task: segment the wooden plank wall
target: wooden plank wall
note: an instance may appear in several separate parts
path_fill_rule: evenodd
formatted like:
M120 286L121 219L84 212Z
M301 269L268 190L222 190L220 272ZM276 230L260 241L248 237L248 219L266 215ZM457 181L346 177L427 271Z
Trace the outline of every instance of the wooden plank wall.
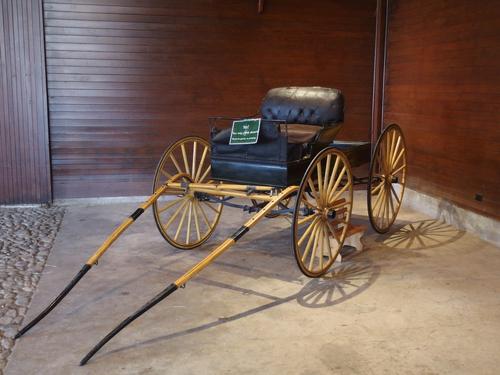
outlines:
M385 122L397 122L403 127L407 140L410 160L409 187L452 201L464 207L500 219L500 21L500 2L493 0L463 0L459 1L433 0L391 0L389 12L388 52L386 71L387 76L385 94ZM476 192L484 197L482 202L475 200Z
M373 55L376 1L318 0L305 2L298 0L267 0L263 14L257 14L257 1L247 0L194 1L134 0L44 0L54 196L58 198L96 196L140 195L149 193L153 170L164 148L177 138L191 134L208 135L207 117L211 115L243 115L255 113L263 96L269 88L290 85L320 85L340 88L346 95L346 123L342 136L347 139L369 140L370 132Z
M51 201L51 191L46 89L45 82L43 33L41 0L0 0L0 204L39 203Z

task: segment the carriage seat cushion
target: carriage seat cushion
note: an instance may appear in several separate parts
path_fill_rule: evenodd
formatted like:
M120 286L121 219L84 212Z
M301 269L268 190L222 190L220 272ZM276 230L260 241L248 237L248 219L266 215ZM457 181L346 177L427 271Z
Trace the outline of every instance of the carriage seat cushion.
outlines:
M287 139L288 143L299 144L303 144L311 142L319 131L322 130L320 126L311 125L295 124L288 124L285 126L284 124L281 128L281 133L285 133L287 135Z
M263 100L261 107L261 115L263 119L274 120L283 120L288 123L295 124L326 125L343 121L344 111L343 112L344 103L343 96L339 89L316 87L283 87L269 90Z

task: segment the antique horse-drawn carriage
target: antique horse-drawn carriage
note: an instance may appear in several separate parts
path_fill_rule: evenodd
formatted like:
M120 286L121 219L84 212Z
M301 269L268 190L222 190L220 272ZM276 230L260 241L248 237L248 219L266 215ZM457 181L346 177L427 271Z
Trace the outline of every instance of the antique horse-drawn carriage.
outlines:
M291 231L293 252L300 270L309 277L318 277L326 273L341 250L345 239L349 235L354 185L367 184L367 202L369 219L373 228L380 233L387 232L395 220L401 204L406 178L406 149L403 135L398 125L392 124L384 129L373 150L369 142L338 141L334 140L342 125L344 114L344 100L340 90L318 87L288 87L271 89L263 100L258 117L234 119L216 117L209 119L212 125L210 141L194 136L182 138L167 148L158 164L154 179L153 195L121 224L89 259L76 276L54 301L15 337L20 337L37 323L53 309L100 258L116 239L148 208L152 206L156 223L161 234L173 246L180 249L192 249L204 243L215 230L224 205L238 207L254 214L248 221L197 264L115 328L94 347L79 364L84 365L102 346L127 325L187 282L233 245L262 218L289 215L292 219ZM353 176L351 168L370 162L369 176L361 178ZM220 125L232 123L232 127L219 130Z

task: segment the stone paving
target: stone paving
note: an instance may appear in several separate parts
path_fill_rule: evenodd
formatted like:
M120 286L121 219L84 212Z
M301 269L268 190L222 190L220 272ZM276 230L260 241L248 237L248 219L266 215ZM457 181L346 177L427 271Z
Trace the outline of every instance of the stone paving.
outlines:
M19 329L28 308L34 291L37 285L64 215L64 209L57 207L44 208L40 207L14 208L0 207L0 343L0 375L1 375L14 345L13 337Z

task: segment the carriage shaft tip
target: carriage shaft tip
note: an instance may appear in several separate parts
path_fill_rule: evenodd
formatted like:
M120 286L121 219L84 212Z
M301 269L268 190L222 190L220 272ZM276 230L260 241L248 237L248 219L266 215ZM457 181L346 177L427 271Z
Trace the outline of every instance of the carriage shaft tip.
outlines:
M117 334L128 325L147 311L153 307L179 288L175 283L172 283L162 291L144 305L133 314L128 317L124 320L109 333L96 345L92 349L80 362L80 366L84 366L101 348Z
M90 269L93 265L85 264L82 268L77 274L58 296L53 300L49 306L23 328L14 336L14 339L18 339L26 333L47 315L56 307L80 280Z

